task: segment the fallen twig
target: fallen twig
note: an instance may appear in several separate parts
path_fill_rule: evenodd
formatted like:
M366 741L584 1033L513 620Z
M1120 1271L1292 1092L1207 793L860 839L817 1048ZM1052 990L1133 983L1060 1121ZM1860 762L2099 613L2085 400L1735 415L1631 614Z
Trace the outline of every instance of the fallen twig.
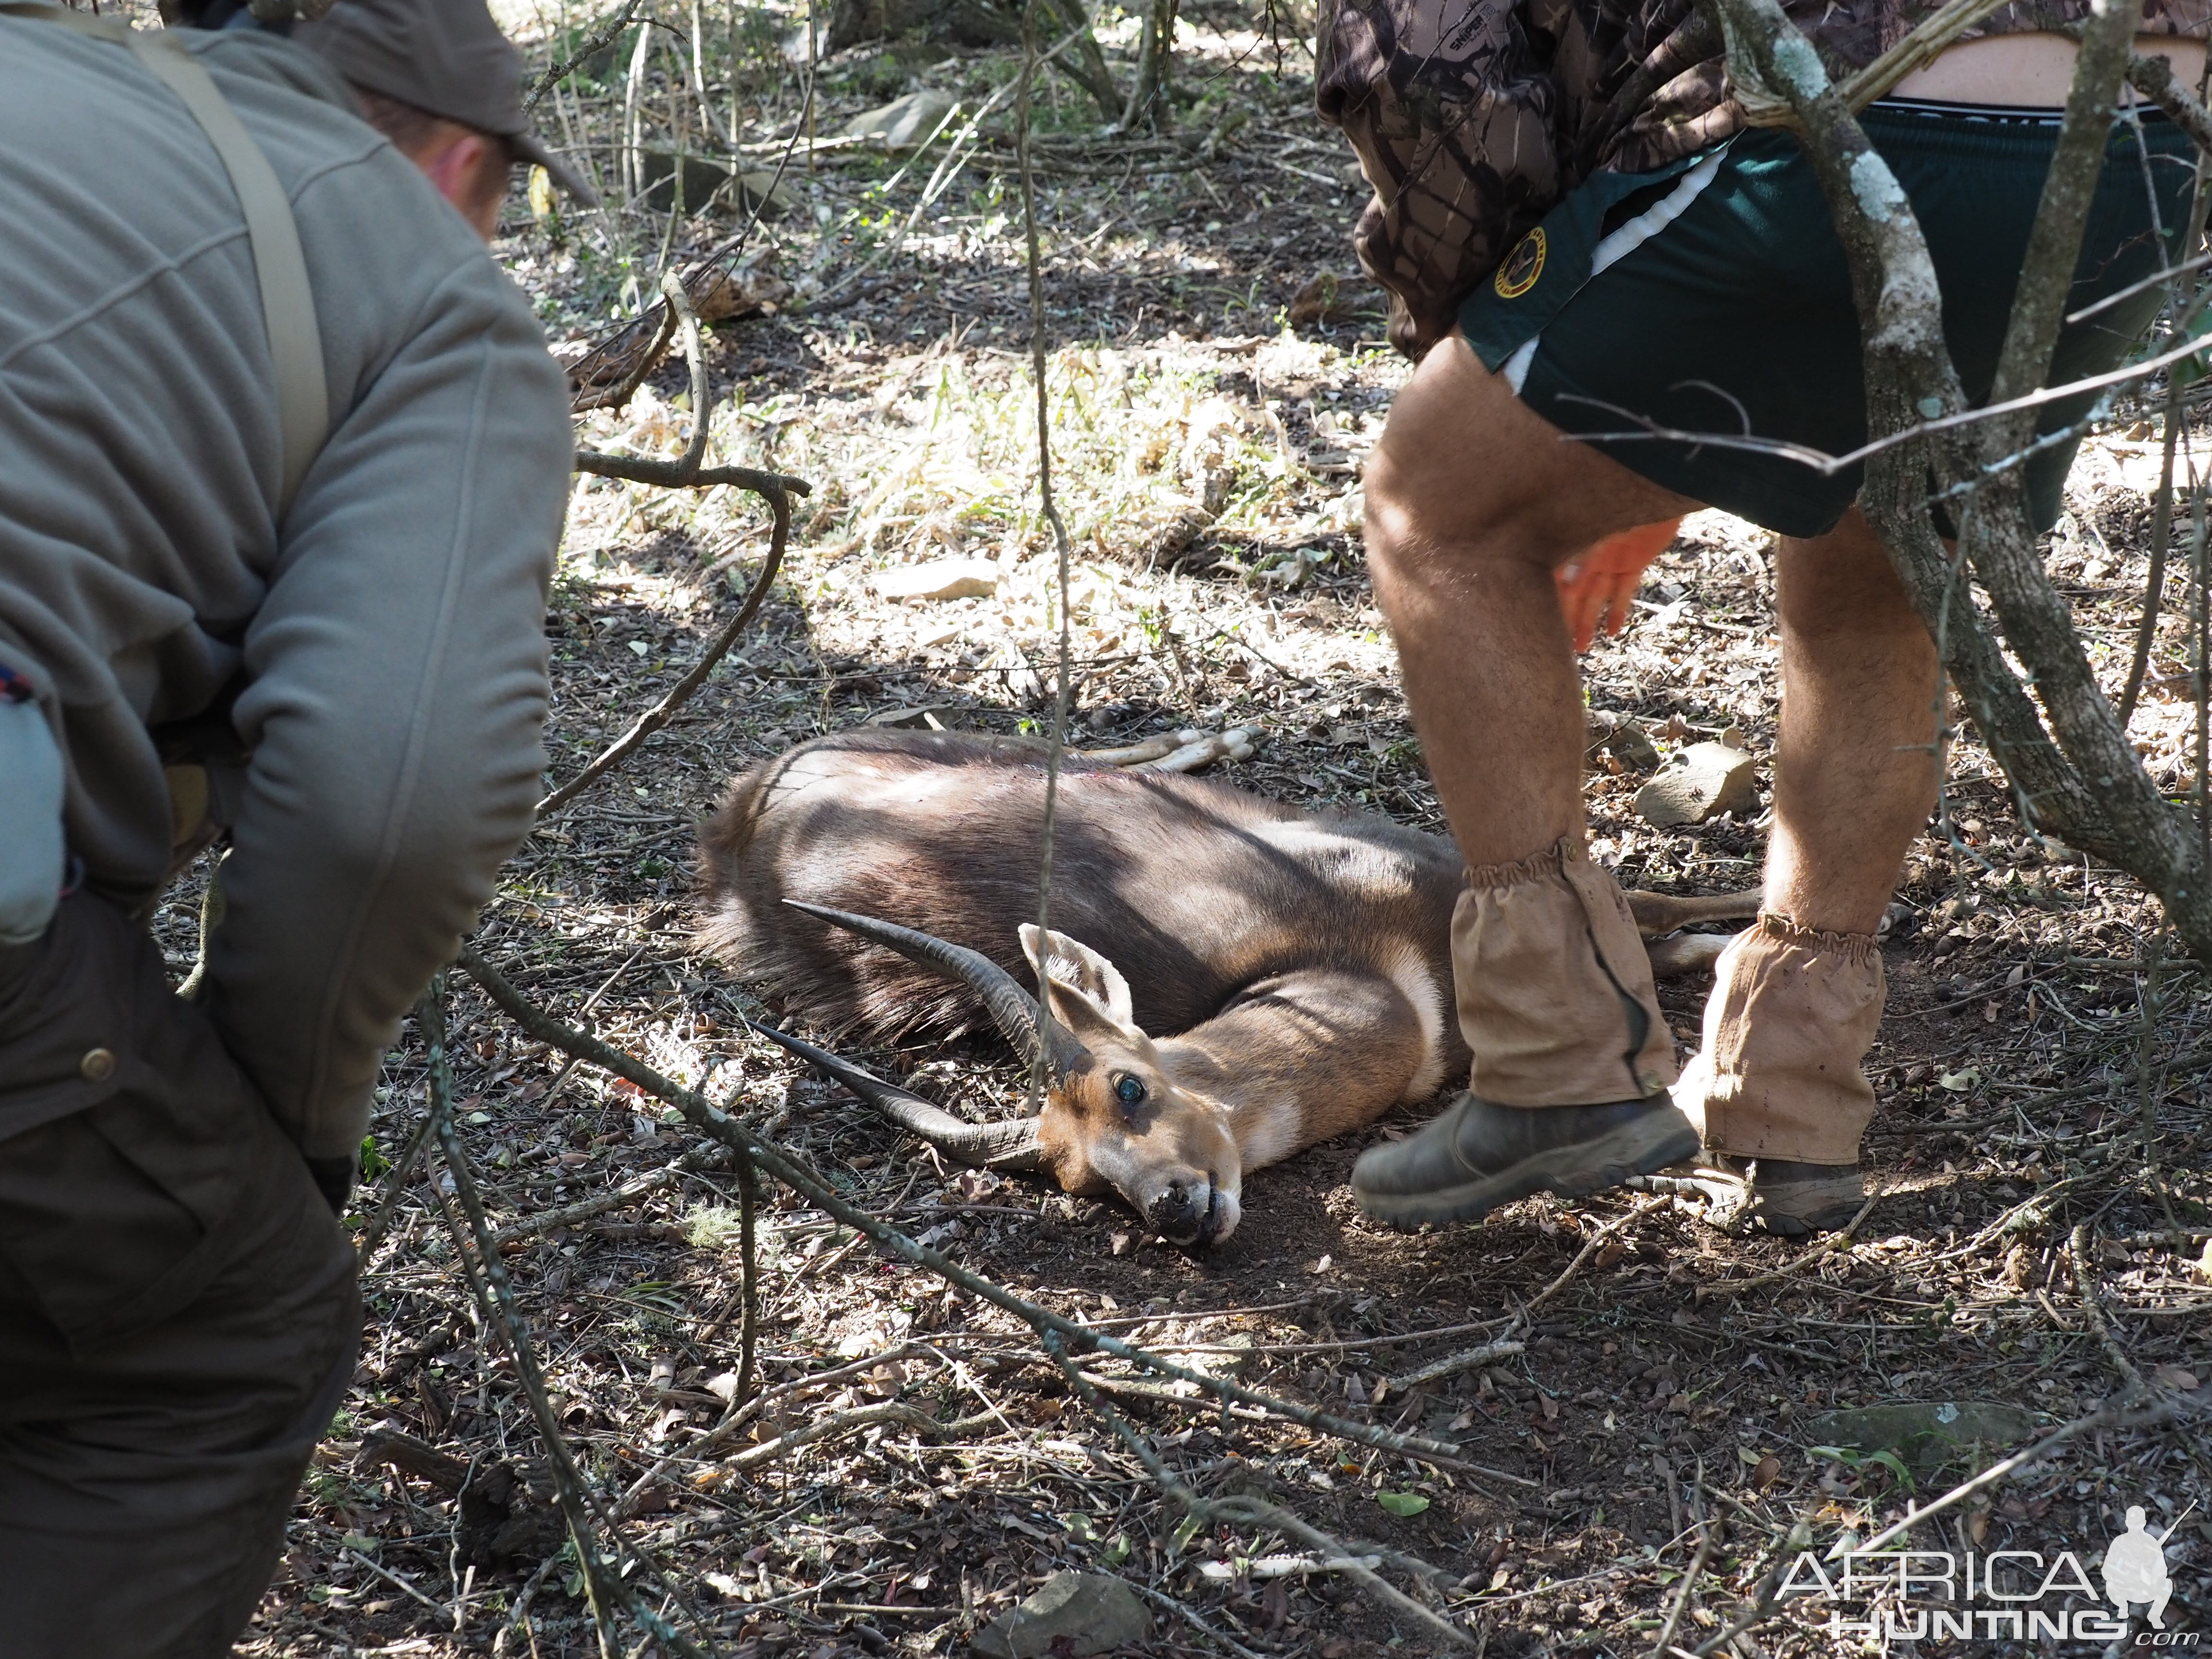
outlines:
M416 1586L385 1567L350 1543L341 1546L341 1552L443 1618L448 1611Z
M1218 1409L1201 1397L1180 1393L1160 1385L1085 1372L1085 1382L1102 1391L1192 1409ZM1489 1479L1532 1489L1541 1488L1541 1481L1455 1458L1449 1465L1455 1471L1479 1479ZM1230 1405L1221 1407L1228 1415L1252 1421L1268 1421L1269 1413L1255 1407ZM1521 1351L1522 1344L1504 1345L1516 1353Z
M1474 1645L1468 1634L1404 1594L1358 1560L1347 1547L1277 1506L1251 1496L1215 1501L1203 1498L1175 1477L1146 1442L1133 1432L1121 1414L1104 1401L1077 1366L1054 1333L1040 1332L1041 1342L1075 1390L1141 1463L1162 1491L1201 1523L1227 1521L1261 1525L1297 1538L1328 1555L1384 1607L1457 1646Z
M1730 1649L1737 1638L1771 1616L1780 1585L1790 1564L1810 1544L1812 1534L1809 1522L1801 1518L1795 1522L1778 1553L1761 1577L1750 1600L1752 1605L1731 1624L1699 1644L1694 1650L1695 1659L1710 1659L1710 1656L1726 1648Z
M1480 1332L1498 1332L1519 1323L1519 1314L1416 1331L1322 1340L1250 1345L1175 1343L1170 1351L1183 1354L1231 1353L1249 1355L1339 1352L1427 1341ZM1261 1311L1276 1311L1273 1308L1231 1309L1204 1314L1177 1315L1177 1318L1222 1317ZM1305 1305L1314 1298L1279 1305L1291 1307ZM1150 1322L1151 1316L1126 1322ZM1114 1322L1095 1322L1099 1329Z
M662 1169L640 1177L616 1189L559 1208L538 1213L493 1232L490 1242L495 1249L503 1249L506 1246L545 1234L605 1212L623 1208L680 1180L684 1174L728 1168L727 1157L719 1150L687 1153Z
M812 1389L853 1377L923 1350L921 1345L907 1342L846 1365L817 1373L811 1373L747 1397L737 1395L722 1422L679 1450L663 1456L625 1488L616 1505L617 1514L628 1514L638 1498L682 1462L699 1462L705 1453L729 1440L776 1402Z
M2088 1325L2107 1356L2127 1385L2124 1401L2132 1401L2146 1392L2146 1385L2137 1368L2115 1338L2098 1291L2087 1221L2075 1224L2069 1237L2068 1251L2077 1297Z
M1723 1293L1735 1294L1788 1280L1814 1262L1850 1245L1856 1231L1885 1194L1879 1190L1869 1195L1860 1209L1844 1227L1827 1236L1778 1269L1741 1280L1726 1280L1698 1285L1693 1291L1693 1302L1701 1302L1711 1295Z
M633 1591L616 1561L601 1555L593 1523L592 1496L563 1436L501 1255L490 1243L490 1231L471 1172L452 1120L452 1075L444 1012L444 976L439 974L418 1006L418 1018L428 1052L429 1115L476 1255L472 1265L465 1250L459 1253L485 1321L498 1331L508 1348L516 1373L545 1444L546 1463L580 1565L604 1645L611 1636L609 1622L615 1607L625 1607L642 1630L689 1659L704 1659L702 1650Z
M1360 1583L1378 1601L1439 1638L1461 1648L1475 1645L1468 1632L1388 1583L1365 1564L1358 1547L1345 1544L1277 1504L1248 1494L1218 1501L1211 1506L1212 1514L1220 1519L1266 1527L1304 1542L1328 1557L1333 1567ZM1444 1577L1437 1570L1394 1552L1383 1551L1384 1558L1433 1581Z
M1172 1611L1206 1637L1238 1656L1240 1659L1261 1659L1260 1656L1211 1625L1197 1612L1175 1598L1148 1586L1135 1584L1134 1588L1142 1595Z
M1443 1358L1403 1375L1387 1378L1376 1387L1378 1395L1386 1389L1392 1393L1404 1392L1424 1383L1500 1359L1516 1356L1525 1352L1525 1344L1518 1340L1504 1340L1486 1344ZM1534 1486L1538 1482L1529 1481L1523 1483Z
M538 1592L550 1579L562 1559L562 1553L556 1552L542 1561L520 1591L494 1639L491 1650L494 1659L503 1659L509 1637L514 1630L526 1624L530 1607Z
M1340 1571L1346 1565L1346 1560L1310 1552L1304 1554L1276 1554L1240 1563L1242 1572L1250 1579L1260 1580L1329 1573ZM1217 1582L1229 1582L1239 1575L1240 1565L1226 1561L1200 1563L1200 1577ZM1383 1557L1376 1554L1357 1557L1358 1565L1371 1569L1382 1564Z
M1675 1634L1698 1583L1711 1557L1717 1543L1717 1526L1715 1519L1700 1515L1696 1522L1699 1540L1689 1565L1681 1580L1653 1648L1655 1656L1668 1654ZM1702 1495L1705 1474L1701 1462L1697 1474L1697 1492Z
M1644 1198L1626 1212L1612 1219L1588 1237L1579 1252L1557 1277L1520 1309L1519 1318L1524 1324L1536 1311L1555 1298L1583 1267L1603 1245L1632 1223L1658 1209L1665 1200L1662 1197Z
M943 1432L945 1426L915 1408L894 1401L860 1407L815 1420L721 1460L720 1468L743 1472L757 1468L816 1440L880 1424L895 1423L932 1435Z

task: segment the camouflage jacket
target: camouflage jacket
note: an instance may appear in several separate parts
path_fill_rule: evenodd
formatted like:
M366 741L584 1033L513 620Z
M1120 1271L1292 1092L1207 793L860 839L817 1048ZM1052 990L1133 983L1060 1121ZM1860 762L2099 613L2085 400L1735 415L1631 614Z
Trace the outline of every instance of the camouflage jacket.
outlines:
M1354 245L1364 268L1390 292L1392 341L1416 357L1451 327L1457 303L1565 194L1595 170L1648 171L1719 143L1742 125L1727 80L1717 32L1688 0L1320 0L1316 95L1321 117L1346 131L1376 192L1355 228ZM1784 0L1834 75L1862 68L1935 10L1940 0ZM2015 0L1971 33L2051 30L2087 17L2089 0ZM2212 0L2148 0L2143 31L2204 37Z

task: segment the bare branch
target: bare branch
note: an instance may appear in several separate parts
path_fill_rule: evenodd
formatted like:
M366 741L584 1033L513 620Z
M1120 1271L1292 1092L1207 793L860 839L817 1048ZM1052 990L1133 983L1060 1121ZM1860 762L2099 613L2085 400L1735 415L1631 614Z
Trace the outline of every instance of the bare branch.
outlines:
M444 974L439 974L416 1011L428 1048L429 1116L475 1249L473 1263L465 1250L459 1254L484 1316L505 1342L545 1446L548 1466L605 1640L605 1620L614 1607L625 1607L641 1628L689 1659L705 1659L700 1649L635 1594L615 1561L601 1553L593 1523L593 1498L567 1443L500 1254L490 1242L490 1230L469 1166L452 1121L453 1082L444 1012Z
M1998 404L2041 386L2048 375L2092 203L2109 143L2118 94L2129 65L2135 27L2142 15L2139 0L2106 0L2081 33L2076 71L2022 264L2022 272L1990 397ZM1992 441L2015 448L2030 434L2030 422L2020 416L2008 431L1992 434Z
M917 1409L896 1401L884 1401L817 1418L772 1439L748 1448L725 1460L722 1466L744 1472L760 1468L818 1439L890 1423L932 1435L942 1432L943 1425Z
M1740 434L1688 430L1662 426L1620 406L1579 394L1561 394L1561 401L1582 403L1614 413L1635 423L1636 431L1565 434L1562 441L1613 442L1651 439L1737 449L1790 459L1828 477L1921 438L1984 426L1996 420L2149 378L2173 364L2212 349L2204 339L2191 339L2101 374L2033 391L2005 402L1960 410L1899 427L1838 456L1808 446ZM2033 447L2027 441L1982 464L1981 471L1994 476ZM2154 281L2165 282L2173 272L2162 270Z
M2137 1367L2113 1334L2098 1287L2087 1222L2076 1222L2070 1232L2066 1247L2076 1295L2090 1328L2125 1384L2122 1403L2134 1403L2148 1393L2148 1388Z
M1421 1384L1524 1352L1525 1344L1518 1340L1504 1340L1484 1345L1449 1355L1400 1376L1387 1378L1389 1390L1395 1394L1407 1391Z
M1193 1382L1222 1398L1260 1407L1272 1415L1346 1440L1410 1455L1447 1468L1464 1468L1460 1445L1346 1420L1184 1366L1052 1312L955 1262L848 1200L806 1162L620 1049L562 1024L538 1010L470 945L463 945L457 962L525 1031L628 1080L680 1110L696 1128L755 1161L763 1171L799 1193L817 1208L871 1239L896 1259L923 1268L1020 1319L1041 1335L1055 1334L1078 1352L1097 1351L1164 1376Z
M2202 150L2212 151L2212 113L2174 79L2169 61L2163 58L2148 58L2130 52L2125 71L2128 83L2166 113Z
M500 1249L611 1211L623 1208L680 1180L688 1172L727 1168L728 1156L719 1150L689 1152L664 1167L618 1187L559 1208L538 1212L492 1233L491 1246Z
M591 31L579 51L565 60L546 70L523 100L523 112L527 116L553 88L599 52L611 45L629 27L642 0L625 0L620 9Z
M1382 1579L1347 1547L1280 1507L1250 1495L1209 1502L1176 1478L1144 1440L1133 1433L1120 1413L1101 1397L1054 1334L1040 1332L1042 1342L1073 1389L1131 1451L1162 1490L1199 1522L1236 1522L1261 1525L1315 1547L1330 1567L1352 1576L1385 1608L1458 1648L1474 1645L1469 1636ZM1413 1564L1426 1576L1440 1576L1425 1564Z
M541 821L632 753L655 732L663 727L702 685L753 620L774 584L787 544L791 515L788 496L780 487L768 496L775 517L769 550L742 605L689 672L625 732L569 781L556 789L538 803L536 812Z

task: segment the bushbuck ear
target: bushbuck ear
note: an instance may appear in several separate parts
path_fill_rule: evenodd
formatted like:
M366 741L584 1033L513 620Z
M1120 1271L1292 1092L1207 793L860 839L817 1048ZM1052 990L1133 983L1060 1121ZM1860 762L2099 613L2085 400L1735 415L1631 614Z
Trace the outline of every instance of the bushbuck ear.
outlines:
M1112 962L1085 944L1059 932L1042 933L1035 924L1025 924L1019 929L1024 952L1036 971L1041 988L1048 990L1054 1015L1080 1038L1103 1026L1125 1036L1141 1036L1133 1022L1132 998L1127 981Z

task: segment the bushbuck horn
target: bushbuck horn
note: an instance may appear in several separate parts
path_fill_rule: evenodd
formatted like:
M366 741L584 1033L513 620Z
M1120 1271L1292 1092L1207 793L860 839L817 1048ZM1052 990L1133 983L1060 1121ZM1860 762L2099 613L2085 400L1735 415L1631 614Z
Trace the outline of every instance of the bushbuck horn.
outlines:
M1042 1037L1049 1043L1048 1060L1054 1079L1063 1077L1084 1059L1085 1051L1072 1033L1054 1019L1048 1031L1037 1002L1011 975L981 953L921 932L867 916L788 898L783 903L854 933L965 985L977 995L1001 1032L1030 1066L1036 1065Z
M966 1122L915 1094L887 1082L822 1048L758 1022L748 1022L755 1031L840 1082L889 1121L961 1162L976 1167L1030 1174L1047 1174L1039 1150L1037 1121L1032 1118L979 1124Z

